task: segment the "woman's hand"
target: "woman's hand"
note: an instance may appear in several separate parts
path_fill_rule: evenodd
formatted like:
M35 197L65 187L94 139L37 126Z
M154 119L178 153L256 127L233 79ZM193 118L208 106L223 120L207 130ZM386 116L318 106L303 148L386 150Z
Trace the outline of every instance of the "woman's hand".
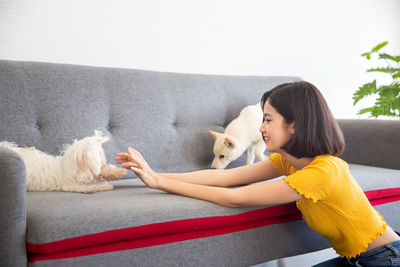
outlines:
M129 153L125 152L121 153L117 153L117 157L115 159L117 164L121 164L129 162L131 162L129 158Z
M122 167L128 169L132 170L148 187L153 188L158 188L158 177L155 172L151 169L147 163L139 152L129 147L128 149L128 153L118 153L117 156L116 161L118 164L122 164Z

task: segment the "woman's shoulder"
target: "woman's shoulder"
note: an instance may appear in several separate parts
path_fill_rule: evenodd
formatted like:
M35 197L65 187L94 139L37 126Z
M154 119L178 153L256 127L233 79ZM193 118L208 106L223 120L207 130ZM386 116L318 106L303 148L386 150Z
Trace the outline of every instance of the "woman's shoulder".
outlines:
M332 168L337 169L343 169L348 170L348 163L339 157L327 154L324 155L319 155L314 158L310 165L310 167L315 167L319 166L324 167L330 169Z
M288 161L287 163L286 159L280 154L278 153L274 153L269 155L269 159L270 159L273 166L279 173L281 175L289 175L297 171L296 170Z
M330 162L339 162L345 164L347 164L344 160L337 156L332 155L328 154L323 154L325 155L319 155L315 157L313 161L317 161L317 162L321 161Z
M301 170L296 170L281 154L275 153L269 156L271 160L272 164L278 171L282 175L289 175L293 174L297 172L303 173L316 172L321 174L325 173L326 174L330 173L332 174L344 171L348 173L348 164L343 160L339 157L327 154L317 156L312 160L310 164L305 167Z

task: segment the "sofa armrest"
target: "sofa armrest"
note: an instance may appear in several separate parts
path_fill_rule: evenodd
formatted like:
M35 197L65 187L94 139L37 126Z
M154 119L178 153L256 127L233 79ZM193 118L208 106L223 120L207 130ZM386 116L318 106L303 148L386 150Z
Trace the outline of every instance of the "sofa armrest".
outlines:
M338 122L343 132L345 138L346 144L345 152L340 156L349 163L396 169L400 169L400 120L382 120L340 119Z
M0 266L27 266L27 258L25 241L26 225L26 177L25 164L19 155L13 151L4 147L0 147L0 182L1 180L0 192Z

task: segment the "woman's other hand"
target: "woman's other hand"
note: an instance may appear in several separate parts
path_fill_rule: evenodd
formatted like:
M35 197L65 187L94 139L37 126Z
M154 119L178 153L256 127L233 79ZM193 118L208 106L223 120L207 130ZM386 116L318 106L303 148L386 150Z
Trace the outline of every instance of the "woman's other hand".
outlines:
M125 163L130 162L129 159L129 154L124 152L125 153L117 153L117 157L115 159L117 164L121 164Z
M116 159L118 164L122 164L122 167L128 169L132 170L148 187L153 188L158 188L158 178L156 174L150 167L144 159L140 153L132 148L128 148L128 153L118 153L118 157Z

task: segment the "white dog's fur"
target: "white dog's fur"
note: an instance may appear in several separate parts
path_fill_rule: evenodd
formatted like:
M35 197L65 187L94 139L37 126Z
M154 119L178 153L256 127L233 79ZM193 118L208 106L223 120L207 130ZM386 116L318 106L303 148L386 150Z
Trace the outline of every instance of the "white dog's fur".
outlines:
M210 167L218 169L223 169L231 162L235 160L246 151L246 164L248 165L253 163L256 155L259 160L265 159L264 150L265 152L266 147L259 129L261 127L263 115L259 102L258 104L247 106L240 112L239 116L230 123L223 134L210 130L209 133L215 138L214 149L213 148L215 157Z
M95 135L74 141L72 145L67 145L60 156L52 156L38 150L33 147L25 148L18 147L15 143L1 142L0 146L5 146L19 154L24 161L27 175L27 191L65 191L86 193L99 191L112 190L114 186L106 182L102 182L102 180L116 180L121 178L126 175L127 171L110 164L106 166L106 158L102 146L103 143L109 140L109 137L104 136L100 131L95 131Z

